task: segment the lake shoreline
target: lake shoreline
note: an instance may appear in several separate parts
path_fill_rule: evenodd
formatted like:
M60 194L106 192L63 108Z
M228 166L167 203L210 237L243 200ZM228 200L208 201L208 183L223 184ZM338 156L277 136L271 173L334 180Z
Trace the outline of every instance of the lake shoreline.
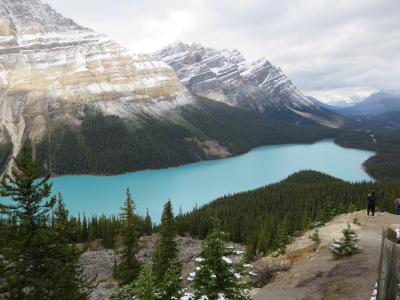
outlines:
M260 148L268 147L281 146L311 145L325 141L333 141L334 144L340 147L347 149L352 149L365 151L372 152L372 151L364 149L359 148L347 147L341 145L336 142L334 138L324 138L312 142L306 143L292 143L272 144L268 144L259 146L252 148L247 151L235 154L220 158L213 158L175 165L167 167L154 168L140 169L126 172L122 173L110 173L90 174L92 173L76 174L73 173L69 174L51 174L51 178L57 178L69 176L79 176L86 177L84 176L103 177L108 177L123 176L129 174L141 172L153 171L158 170L168 170L190 165L207 162L211 162L216 161L225 160L242 156L247 154ZM365 164L367 160L377 154L373 152L374 154L364 161L361 166L364 171L374 180L377 180L369 173Z
M154 221L158 221L162 211L162 206L170 198L177 213L180 207L184 213L191 210L197 205L199 207L225 195L234 194L259 188L270 184L274 184L301 170L313 170L351 182L373 180L362 168L362 163L375 154L370 151L345 148L334 143L332 139L325 139L309 144L297 144L269 145L257 147L246 153L223 159L203 161L169 168L136 171L112 176L88 175L66 175L50 178L53 185L53 193L62 193L64 200L72 215L86 213L86 215L117 215L126 195L126 188L130 189L134 198L138 214L143 215L148 208Z

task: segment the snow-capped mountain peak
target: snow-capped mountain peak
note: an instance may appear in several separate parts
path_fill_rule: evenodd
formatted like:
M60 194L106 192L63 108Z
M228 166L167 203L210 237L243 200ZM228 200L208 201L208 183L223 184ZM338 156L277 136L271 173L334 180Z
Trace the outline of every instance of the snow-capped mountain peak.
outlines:
M315 110L320 109L302 94L287 77L280 68L276 67L266 58L261 58L249 64L239 50L218 50L197 44L185 44L179 41L164 48L156 53L161 59L175 69L181 81L192 93L226 103L230 105L256 110L260 112L269 114L277 111L310 109Z
M6 35L10 33L18 35L30 35L49 32L61 32L79 30L89 30L79 25L72 20L64 17L53 9L47 4L43 3L39 0L0 0L0 35Z

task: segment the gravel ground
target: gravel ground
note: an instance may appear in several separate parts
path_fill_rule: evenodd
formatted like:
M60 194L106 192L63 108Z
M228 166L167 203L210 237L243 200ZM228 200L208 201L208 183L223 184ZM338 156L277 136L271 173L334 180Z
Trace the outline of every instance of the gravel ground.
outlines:
M299 259L288 272L283 272L270 284L260 289L255 291L253 299L258 300L272 299L281 300L299 299L316 300L322 299L326 300L333 299L365 300L370 298L378 276L378 268L380 253L382 228L400 222L400 217L387 213L378 213L373 217L366 217L366 211L362 211L352 214L342 215L335 218L319 230L321 244L315 253ZM335 260L330 253L329 248L330 241L341 236L341 230L346 227L349 222L359 235L359 244L362 248L362 252L349 257ZM359 221L359 225L351 224L355 216ZM312 232L306 232L305 237L309 236Z

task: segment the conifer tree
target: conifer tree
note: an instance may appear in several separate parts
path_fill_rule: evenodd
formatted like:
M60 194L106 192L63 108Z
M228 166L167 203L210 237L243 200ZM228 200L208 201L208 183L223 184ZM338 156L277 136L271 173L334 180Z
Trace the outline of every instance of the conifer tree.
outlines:
M146 264L141 267L140 273L135 285L135 299L140 300L155 300L156 298L156 293L153 274L151 267Z
M104 247L109 249L114 247L114 234L113 230L112 225L108 220L104 219L103 221L103 225L104 227L102 239L103 239L103 243Z
M151 235L153 231L152 224L152 220L149 214L149 212L147 208L146 215L144 221L144 226L143 233L146 235Z
M257 238L255 234L254 234L250 236L246 244L246 253L245 257L247 261L252 261L254 258L257 251Z
M116 268L115 276L122 285L131 283L138 275L140 270L140 266L139 262L136 257L138 250L138 236L137 219L134 213L135 207L133 199L128 188L126 200L122 209L121 218L122 226L121 231L123 242L123 247L120 254L120 261Z
M74 275L79 273L75 268L76 257L70 253L70 248L64 232L60 236L49 224L49 214L57 200L53 197L49 198L51 193L50 174L40 179L37 165L32 159L28 149L23 148L19 156L15 161L16 166L12 171L11 175L5 175L0 184L0 195L12 199L12 204L1 205L1 214L5 216L8 224L2 227L6 229L7 243L0 243L0 277L6 280L1 292L6 292L9 299L85 299L86 295L82 291L83 287L76 279ZM64 277L65 273L73 271L73 275ZM73 294L70 289L74 288Z
M347 224L347 228L343 230L342 229L343 237L339 240L333 239L331 243L330 249L332 254L334 258L339 258L344 256L348 256L361 251L361 247L355 243L358 241L358 236L355 230L351 228L350 224Z
M95 240L97 237L97 217L92 217L90 222L88 226L88 232L89 230L88 236L88 240L91 241Z
M160 294L160 298L163 300L178 299L182 296L182 286L181 271L181 267L179 262L175 260L169 260L169 266L166 272L161 281L159 290Z
M334 215L335 215L335 211L333 207L333 203L329 200L324 200L322 204L324 206L318 212L319 214L317 218L318 221L324 224L331 220Z
M177 233L182 236L183 236L185 232L183 221L183 214L182 209L180 206L178 215L176 217L176 223Z
M357 209L353 203L354 202L350 202L347 208L347 212L349 213L353 213Z
M284 254L285 252L285 247L289 240L288 228L288 220L289 219L285 218L282 223L278 225L277 233L274 242L274 250L275 250L277 254Z
M231 253L226 250L225 242L228 235L221 231L218 223L214 220L212 230L204 241L202 246L201 257L197 258L198 266L198 270L195 274L194 281L195 298L199 299L203 296L207 296L209 300L215 300L221 298L221 294L225 298L234 300L239 299L248 299L244 292L240 287L237 276L232 271L233 266L231 261L227 256Z
M169 266L169 260L177 260L178 252L176 238L177 234L172 205L170 199L165 205L162 215L161 222L159 230L159 237L157 242L156 249L154 256L154 263L153 265L157 281L161 281Z
M87 241L88 241L89 234L88 229L87 219L84 213L82 224L82 240L86 242Z
M344 204L343 202L340 202L338 206L337 205L336 214L343 214L347 212L347 208Z
M62 259L54 261L52 273L56 276L58 276L54 293L51 299L85 299L88 297L90 289L90 282L84 281L81 268L79 264L79 259L82 253L74 243L70 244L71 231L74 230L69 220L69 213L64 204L61 194L59 194L54 212L54 232L55 236L54 243L54 254L59 256Z

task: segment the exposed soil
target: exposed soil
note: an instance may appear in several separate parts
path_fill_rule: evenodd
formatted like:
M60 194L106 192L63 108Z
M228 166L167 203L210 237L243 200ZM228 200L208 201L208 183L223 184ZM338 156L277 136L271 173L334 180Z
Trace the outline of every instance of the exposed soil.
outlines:
M351 300L370 299L371 293L377 280L382 228L394 224L400 224L400 216L384 213L378 213L373 217L366 217L366 210L357 213L338 216L319 230L321 243L316 252L298 259L289 271L278 274L274 281L265 287L254 291L253 299L258 300L272 299L276 300L291 299L321 299L325 300L336 299L347 299ZM332 258L329 249L330 240L341 237L341 230L346 227L349 222L358 233L360 239L358 243L362 248L362 253L336 260ZM359 225L353 224L353 217L357 217ZM307 232L303 237L308 237L312 232Z

